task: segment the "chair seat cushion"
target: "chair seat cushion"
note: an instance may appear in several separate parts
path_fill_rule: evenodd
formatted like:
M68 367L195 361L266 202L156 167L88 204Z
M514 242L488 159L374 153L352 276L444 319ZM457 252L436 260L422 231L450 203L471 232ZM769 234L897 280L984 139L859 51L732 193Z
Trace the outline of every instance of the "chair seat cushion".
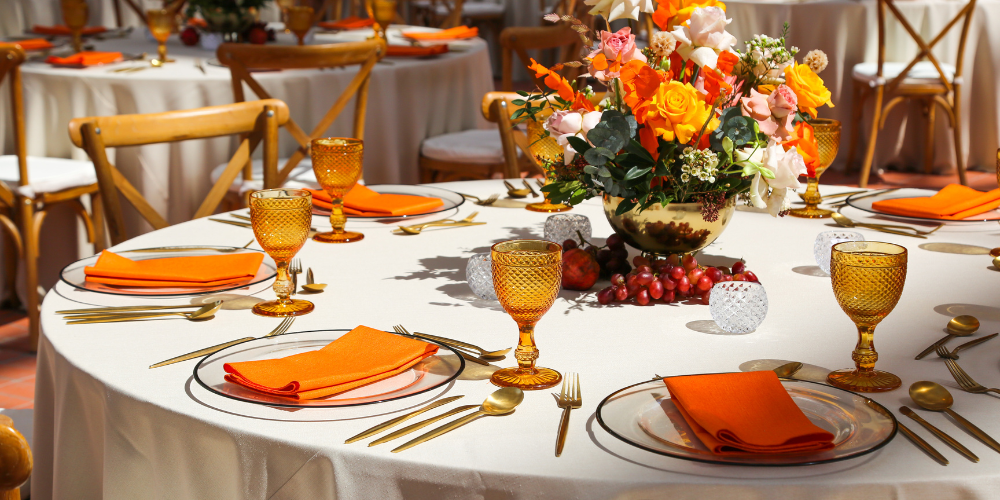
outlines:
M902 84L927 84L940 83L939 73L930 61L922 61L917 63L911 68ZM877 80L877 63L861 63L855 65L853 69L853 79L862 81L871 82ZM908 63L885 62L883 66L883 77L885 81L890 81L898 76ZM955 66L945 63L941 63L941 67L949 83L954 83Z
M0 156L0 179L10 187L17 190L21 195L32 198L41 193L50 193L97 183L96 173L93 164L88 161L82 161L60 158L38 157L28 156L28 171L29 185L17 187L20 177L17 156L13 155Z
M497 128L491 129L476 129L436 136L424 140L421 147L421 154L425 157L436 160L458 163L477 164L500 164L504 163L504 157L500 134Z
M284 186L294 188L300 188L304 187L317 188L318 184L312 167L310 158L303 158L293 170ZM252 162L253 180L244 182L242 174L238 174L230 188L231 191L245 192L249 190L258 190L263 189L263 166L262 159L254 159ZM220 178L228 163L216 166L210 173L210 177L213 184ZM287 162L288 158L279 158L278 163L279 170Z

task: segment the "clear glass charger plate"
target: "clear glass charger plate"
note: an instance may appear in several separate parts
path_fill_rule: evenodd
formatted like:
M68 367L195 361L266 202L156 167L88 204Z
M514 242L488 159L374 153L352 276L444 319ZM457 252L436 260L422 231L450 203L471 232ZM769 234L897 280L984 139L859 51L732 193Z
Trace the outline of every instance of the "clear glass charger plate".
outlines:
M795 403L813 423L834 435L834 449L817 453L715 455L700 442L671 401L669 392L661 378L629 386L611 394L601 402L597 410L597 419L600 425L613 436L633 446L658 454L686 460L727 465L762 466L796 466L820 464L855 458L873 452L886 445L896 435L897 423L893 415L886 408L861 395L823 384L806 381L782 379L782 383Z
M253 278L235 283L209 287L139 287L117 286L91 282L86 280L84 268L96 264L99 254L75 262L63 268L60 274L61 280L76 289L105 294L128 296L153 297L175 297L203 295L240 289L272 279L276 276L276 267L272 259L266 255ZM259 250L235 247L204 245L196 246L170 246L175 251L150 251L142 249L115 251L119 255L134 260L145 260L161 258L184 257L214 255L232 255L238 253L264 253ZM223 250L222 252L213 249Z
M853 208L894 220L914 222L923 222L937 224L962 224L991 222L1000 220L1000 211L992 210L976 216L959 220L949 220L909 216L886 213L873 208L873 204L878 201L902 198L916 198L932 196L938 192L934 190L911 188L902 188L897 190L870 196L865 193L854 194L847 198L846 203Z
M443 201L443 205L433 210L417 214L394 216L379 216L347 215L348 219L372 220L379 221L404 220L440 213L457 208L465 202L465 197L455 192L434 186L408 185L380 184L382 185L368 185L367 187L380 194L397 194L439 198ZM329 217L330 211L313 206L313 214L317 216Z
M272 395L252 390L240 385L225 381L224 363L280 358L320 349L347 333L348 329L330 329L291 333L246 342L229 347L203 358L194 369L194 378L198 384L211 392L230 399L261 405L298 408L328 408L357 406L397 400L426 392L449 383L461 373L465 366L465 360L453 349L445 345L428 340L423 341L440 346L438 353L423 360L404 372L376 382L324 398L312 400L299 400Z

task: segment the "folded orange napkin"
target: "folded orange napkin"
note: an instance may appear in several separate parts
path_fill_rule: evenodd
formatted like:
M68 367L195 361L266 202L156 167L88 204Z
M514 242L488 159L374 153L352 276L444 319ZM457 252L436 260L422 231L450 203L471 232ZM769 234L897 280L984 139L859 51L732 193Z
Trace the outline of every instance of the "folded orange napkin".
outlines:
M31 31L36 34L47 35L63 35L68 36L72 34L70 28L64 25L48 26L34 25ZM84 27L80 32L84 35L89 35L101 33L107 31L107 28L102 26L91 26L89 27Z
M340 393L402 373L423 359L437 353L438 346L417 340L396 335L363 326L359 326L321 349L277 359L225 363L226 380L260 392L298 399L316 399Z
M425 47L400 45L389 45L387 49L386 55L390 57L424 57L447 53L449 50L447 44L440 44Z
M38 50L52 48L53 46L49 41L43 38L36 38L34 39L30 39L7 42L0 42L0 47L9 46L20 46L22 50Z
M357 184L344 198L344 212L351 215L374 216L392 216L413 215L429 212L443 205L443 201L438 198L409 195L389 194L380 194L361 184ZM313 205L329 210L332 206L330 196L323 190L309 190L313 196Z
M350 16L336 21L329 21L319 22L318 26L325 29L340 30L346 30L363 28L373 26L375 20L371 18L362 18L355 16Z
M716 454L817 452L832 449L833 435L813 424L793 401L773 371L683 376L664 379L673 402L696 435L711 452Z
M86 281L115 285L146 287L206 287L238 283L253 278L259 270L264 254L259 252L249 252L224 255L192 256L154 259L135 261L105 250L101 254L94 266L85 267Z
M416 40L444 40L472 38L478 36L478 28L474 27L470 28L466 26L460 26L436 32L423 32L411 31L402 33L404 37Z
M931 197L909 198L901 198L877 201L872 204L873 208L879 211L892 214L928 218L951 220L960 220L987 212L1000 207L1000 188L985 193L960 184L950 184Z
M66 57L49 56L46 60L47 63L58 65L73 65L90 66L111 63L118 61L122 58L121 52L91 52L85 51Z

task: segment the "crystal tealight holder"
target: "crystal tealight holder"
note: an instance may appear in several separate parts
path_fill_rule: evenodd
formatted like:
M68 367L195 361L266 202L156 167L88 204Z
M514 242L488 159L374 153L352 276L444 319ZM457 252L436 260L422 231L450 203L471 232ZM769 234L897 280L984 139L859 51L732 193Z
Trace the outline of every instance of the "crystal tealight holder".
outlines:
M495 292L492 276L492 258L490 253L472 255L467 264L466 274L469 287L476 296L483 300L496 301L498 298Z
M814 244L814 257L817 264L823 272L829 275L831 270L831 250L833 246L839 243L851 241L865 241L864 235L858 232L844 231L826 231L818 234Z
M565 241L569 239L575 240L580 245L584 244L580 238L580 234L589 241L592 236L592 228L589 218L583 215L575 214L557 214L547 217L544 227L544 239L561 245Z
M768 300L763 285L755 282L737 281L715 283L710 293L710 313L713 319L720 328L726 332L739 334L752 332L760 325L766 316L768 308Z

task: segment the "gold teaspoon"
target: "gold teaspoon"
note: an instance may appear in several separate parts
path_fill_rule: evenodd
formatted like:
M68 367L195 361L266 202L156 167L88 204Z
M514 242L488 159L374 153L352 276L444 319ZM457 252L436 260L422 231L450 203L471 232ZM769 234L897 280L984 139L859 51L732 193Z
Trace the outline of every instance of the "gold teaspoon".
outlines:
M914 359L919 360L931 353L939 346L945 344L954 336L964 337L972 335L979 329L980 325L978 319L970 315L961 315L953 318L949 321L946 327L948 335L933 344L917 355Z
M927 381L920 381L912 384L909 389L909 395L916 404L927 410L946 413L981 441L996 451L1000 454L1000 444L976 426L950 409L954 402L953 397L947 389L939 384Z
M511 387L505 387L494 392L485 400L478 411L432 430L392 450L393 453L398 453L451 431L485 415L497 416L511 413L523 401L524 395L522 389Z

